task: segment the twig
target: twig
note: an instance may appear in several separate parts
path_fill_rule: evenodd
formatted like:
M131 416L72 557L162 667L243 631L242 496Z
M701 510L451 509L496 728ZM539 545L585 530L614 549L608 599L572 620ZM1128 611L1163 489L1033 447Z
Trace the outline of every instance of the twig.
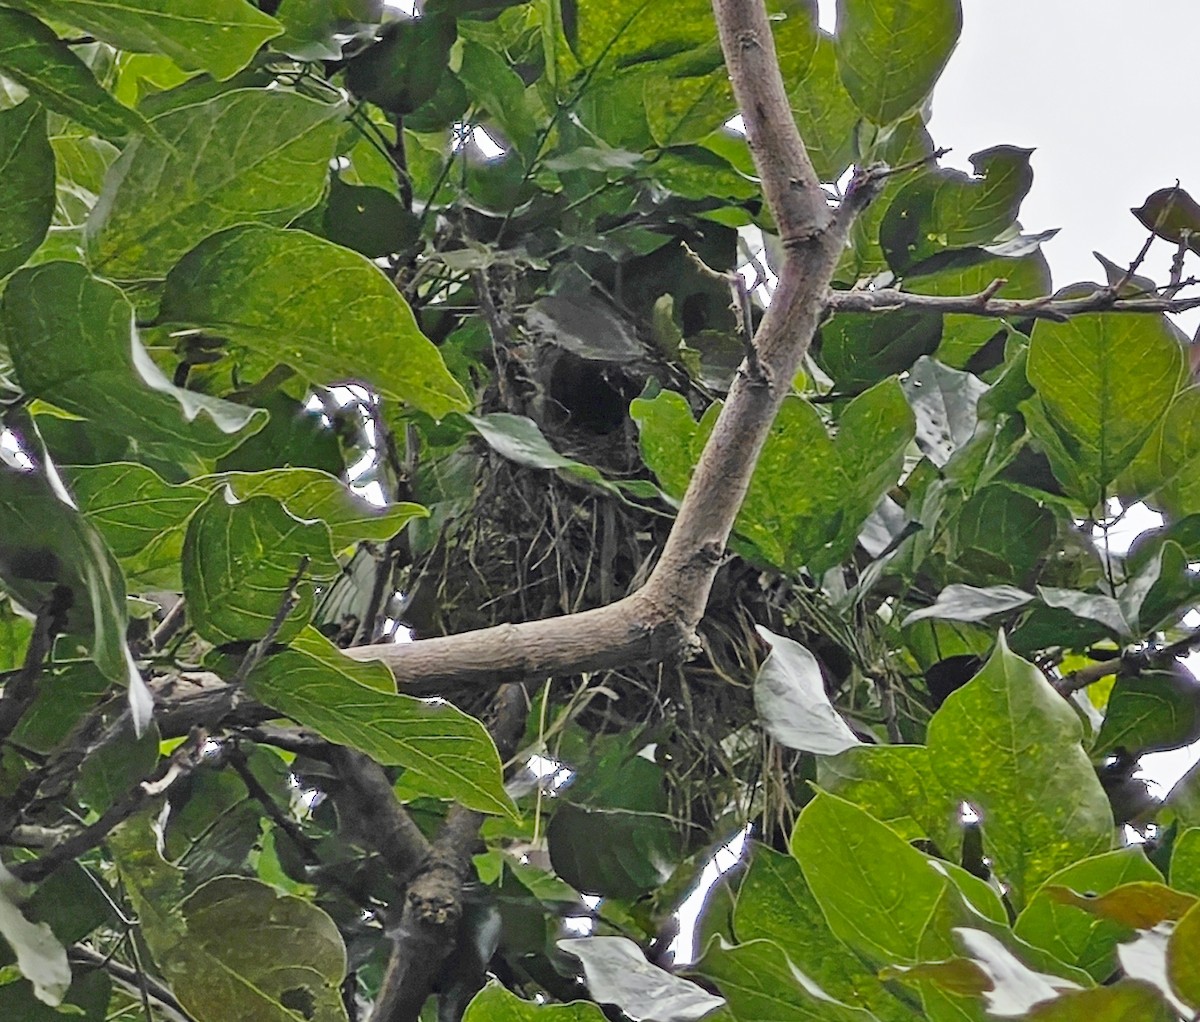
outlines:
M154 631L151 638L151 646L154 651L161 651L184 623L186 616L185 600L180 596Z
M704 276L730 287L734 297L733 309L739 319L739 332L745 353L746 368L745 375L749 381L760 385L766 382L754 342L753 312L749 291L741 274L736 271L728 272L718 271L709 266L692 247L683 241L682 246L685 254Z
M1181 283L1185 256L1189 250L1192 233L1185 229L1182 234L1172 261L1169 274L1169 289L1178 289Z
M10 871L20 880L31 883L41 882L61 866L101 843L113 829L153 798L165 792L170 785L194 769L202 761L208 733L202 729L195 729L187 741L179 746L169 758L163 760L147 778L120 797L95 822L62 841L39 858L18 863Z
M65 616L70 604L71 592L66 586L57 585L37 613L33 629L22 666L4 686L0 699L0 742L6 742L17 725L36 697L38 680L46 659L52 650L55 636L62 630Z
M1118 298L1107 286L1080 297L1057 299L1050 296L1027 299L1002 299L993 297L985 290L971 295L949 296L924 295L887 288L869 290L829 291L825 307L832 312L857 312L864 313L901 310L936 313L955 313L997 318L1041 318L1064 322L1072 316L1101 311L1146 314L1177 313L1200 307L1200 298Z
M159 1014L173 1022L196 1022L193 1018L186 1012L170 990L155 979L84 944L76 944L68 950L68 959L73 964L102 969L120 984L132 993L139 995L143 992L157 1003Z
M287 585L284 596L265 634L247 650L231 683L236 704L236 693L242 686L249 675L270 649L288 616L295 608L299 601L298 587L309 565L309 557L305 555L300 558L299 566Z
M852 219L860 214L881 192L888 179L911 171L937 161L952 150L946 148L938 148L929 154L894 167L881 162L856 170L850 181L838 212L839 218Z
M1134 647L1124 650L1118 656L1089 664L1053 684L1063 696L1068 696L1106 677L1120 673L1135 674L1158 665L1172 662L1175 658L1188 652L1200 645L1200 629L1196 629L1174 642L1164 646Z
M1110 290L1117 296L1131 282L1143 263L1157 234L1151 231L1139 252L1122 276L1115 285L1111 285Z

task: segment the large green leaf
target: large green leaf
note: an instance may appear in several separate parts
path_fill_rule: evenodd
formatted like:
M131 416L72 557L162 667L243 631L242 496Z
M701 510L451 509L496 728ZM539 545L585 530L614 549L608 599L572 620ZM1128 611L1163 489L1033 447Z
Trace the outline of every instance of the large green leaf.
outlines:
M140 932L164 978L186 1011L199 1022L228 1022L232 1018L253 1019L257 1022L345 1022L347 1017L338 990L346 969L345 947L335 924L320 908L298 897L278 894L272 887L250 878L228 876L209 881L184 900L183 872L160 857L146 815L130 819L109 840L126 890L139 919Z
M818 762L818 783L829 791L858 805L908 840L930 839L941 853L952 859L958 859L962 841L961 804L949 793L933 771L928 748L914 745L864 745L831 757L822 757Z
M0 207L5 211L0 220L0 279L22 264L41 244L51 221L55 203L55 160L46 132L46 112L35 102L29 99L15 107L0 111Z
M463 1017L463 1022L603 1022L606 1017L597 1005L586 1002L574 1002L566 1004L543 1004L539 1002L523 1001L495 980L491 980L470 1002Z
M970 803L980 815L985 851L997 876L1009 886L1009 898L1019 909L1049 875L1082 858L1108 850L1113 842L1113 820L1108 800L1081 745L1082 728L1077 716L1036 667L1010 652L1002 636L988 663L970 682L950 695L929 723L928 742L933 770L953 794Z
M908 371L917 360L936 351L942 336L942 317L935 314L901 311L891 311L880 313L844 313L833 316L820 327L816 356L821 366L834 381L840 392L853 393L871 386L891 375Z
M151 122L162 141L139 136L126 148L110 170L102 194L86 226L87 253L94 268L119 279L163 278L172 265L206 236L238 224L257 223L284 226L317 203L323 193L346 109L343 104L322 102L286 90L238 89L162 114Z
M602 64L613 69L674 56L711 43L715 34L711 9L706 0L686 0L669 6L650 0L614 0L608 3L584 3L577 6L573 47L580 62L586 67Z
M663 67L661 73L651 72L646 79L644 93L646 119L655 142L663 147L699 141L722 126L737 110L730 80L718 51L704 52L695 62L699 67ZM789 91L805 80L809 73L820 35L817 28L816 5L810 0L776 0L768 4L780 73ZM811 155L813 141L806 136Z
M19 271L9 282L0 301L0 331L12 357L17 379L28 398L38 398L88 422L89 428L128 442L130 450L194 469L232 449L246 435L259 429L266 418L261 412L171 385L143 348L134 325L134 308L116 286L89 275L78 263L52 262Z
M879 228L879 240L890 266L899 274L944 250L980 245L993 241L1014 225L1020 205L1032 184L1033 176L1029 163L1032 150L1008 146L1000 146L973 154L970 159L975 172L974 178L953 169L938 168L929 171L905 186L889 205Z
M413 786L427 795L449 799L484 813L512 814L512 802L504 790L498 752L481 723L447 702L423 700L382 689L395 686L383 665L350 660L314 630L301 632L290 648L265 659L249 676L246 686L253 696L333 742L355 747L385 765L402 765L417 778Z
M29 90L47 108L63 114L104 136L123 136L132 131L144 130L148 127L140 114L120 104L97 81L93 73L50 28L32 16L11 9L0 9L0 71Z
M557 942L558 948L582 960L588 990L597 1001L615 1005L633 1019L653 1018L665 1022L696 1022L722 1004L724 999L710 993L699 985L649 963L636 943L619 935L563 939Z
M180 562L187 519L209 494L203 487L190 484L170 485L150 469L136 464L119 462L93 466L77 466L63 469L80 510L98 528L130 581L177 590L181 587Z
M405 402L436 417L469 407L465 393L446 368L438 351L421 333L410 309L394 285L366 257L305 232L280 230L265 226L246 226L228 230L199 244L169 273L158 320L173 327L190 326L228 340L233 347L247 352L256 367L264 372L277 363L286 364L310 383L325 384L349 380L364 382L385 397Z
M1038 1005L1026 1016L1029 1022L1176 1022L1178 1015L1150 983L1123 979L1114 985L1068 993L1055 999Z
M163 54L185 69L210 71L217 79L228 79L247 64L265 41L283 32L281 24L243 0L61 0L10 0L10 5L45 18L75 26L120 49L128 51Z
M306 61L321 60L339 60L342 55L342 41L378 22L384 5L381 0L281 0L274 16L285 28L284 36L273 39L272 48Z
M401 502L378 508L352 492L344 482L320 470L308 468L283 468L253 473L231 472L199 481L203 485L212 482L228 486L240 501L262 495L275 498L295 517L306 520L319 519L328 525L335 550L341 550L360 540L383 542L392 538L412 519L426 516L429 512L418 504Z
M820 791L799 816L790 845L833 933L853 951L879 964L912 964L956 954L950 933L951 926L966 921L966 908L957 889L944 872L894 831L851 803Z
M1107 978L1116 968L1115 951L1117 943L1132 936L1130 929L1040 891L1032 897L1016 921L1014 929L1016 935L1028 943L1046 950L1065 963L1086 970L1098 983ZM1162 876L1146 858L1141 847L1127 847L1081 860L1062 869L1047 879L1047 885L1063 886L1079 892L1100 895L1133 881L1162 882Z
M1200 512L1200 387L1193 387L1179 392L1117 485L1124 497L1131 499L1153 495L1153 501L1179 517Z
M153 702L126 645L126 589L122 572L99 532L73 505L31 424L20 438L24 459L0 458L0 579L15 601L32 613L43 611L59 586L70 591L66 623L68 630L88 643L95 665L111 681L127 685L135 725L140 734L149 722Z
M794 118L816 172L821 181L837 181L856 157L855 130L860 118L858 109L839 78L836 45L829 33L820 32L810 64L804 75L796 81L786 80L785 84Z
M903 1022L918 1017L916 1011L897 998L881 983L873 969L848 952L846 946L834 935L808 885L796 859L758 843L753 848L749 869L739 888L733 919L735 936L742 942L766 940L779 947L789 962L831 996L847 1004L869 1010L880 1022Z
M1092 313L1061 322L1039 320L1034 329L1029 352L1027 374L1039 397L1041 414L1026 419L1032 434L1044 443L1056 476L1069 492L1091 509L1099 503L1119 474L1128 467L1162 419L1186 380L1185 356L1163 317Z
M857 106L873 124L884 126L903 119L922 105L931 92L957 42L962 25L961 0L837 0L837 54L841 78Z
M1165 751L1189 746L1200 737L1200 686L1187 668L1180 666L1174 669L1145 671L1133 676L1119 676L1110 692L1103 723L1092 750L1093 756L1105 756L1120 748L1136 758L1148 752Z
M719 936L709 947L701 960L693 968L716 985L726 999L730 1012L738 1022L875 1022L876 1017L865 1009L848 1005L832 998L792 963L777 944L764 939L730 946Z
M275 639L285 643L307 623L313 608L313 578L330 578L339 570L331 549L328 526L319 521L303 521L289 513L276 499L259 495L237 503L225 490L216 490L190 518L182 552L183 581L189 619L203 637L216 644L261 638L266 635L305 559L308 563L294 588L296 602Z
M772 562L789 570L805 565L818 574L839 561L852 546L865 519L898 476L906 447L914 436L914 417L897 381L885 380L849 403L838 422L838 437L832 440L820 415L811 404L795 396L785 400L761 455L737 524L738 532L753 543ZM640 427L643 456L669 494L681 496L696 455L716 419L712 407L697 426L681 397L665 391L652 401L638 399L631 404L631 415Z

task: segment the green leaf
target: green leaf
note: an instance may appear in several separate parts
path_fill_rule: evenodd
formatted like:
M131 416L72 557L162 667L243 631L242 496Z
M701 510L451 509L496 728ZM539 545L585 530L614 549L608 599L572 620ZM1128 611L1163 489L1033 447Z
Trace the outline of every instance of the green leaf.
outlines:
M645 812L616 808L583 806L567 803L557 807L547 830L548 849L555 873L583 893L626 901L633 901L655 890L669 879L679 858L679 843L675 828L663 812Z
M1111 986L1066 993L1053 1000L1035 1006L1026 1017L1029 1022L1176 1022L1178 1016L1153 986L1144 982L1124 979Z
M178 591L182 585L179 565L187 520L209 494L204 488L192 484L170 485L150 469L140 465L119 462L93 466L64 467L63 473L81 511L98 528L130 582Z
M578 4L573 48L581 64L589 68L602 66L608 72L646 62L660 60L711 44L714 32L711 9L704 0L686 0L668 7L650 0L614 0L609 4Z
M910 841L930 839L943 855L959 860L962 842L961 803L949 793L933 771L928 748L914 745L863 746L832 757L823 757L818 762L818 783L824 788L857 805Z
M1119 483L1122 496L1130 500L1153 495L1155 504L1163 507L1174 516L1183 516L1200 512L1200 387L1190 387L1176 396Z
M1074 317L1063 323L1038 320L1030 344L1027 374L1039 397L1043 414L1027 421L1034 436L1044 441L1055 475L1068 491L1090 509L1101 502L1111 482L1132 462L1182 388L1186 375L1184 354L1162 317L1125 317L1112 314L1097 313Z
M521 1000L495 980L490 980L486 986L471 1000L463 1017L463 1022L604 1022L605 1016L599 1007L589 1002L572 1002L568 1004L546 1004Z
M900 310L878 313L843 313L835 315L821 326L818 339L817 358L821 366L834 381L839 391L854 393L873 385L891 375L906 372L920 358L936 352L942 336L942 316Z
M697 984L650 964L637 944L625 937L613 936L560 939L557 943L558 948L582 960L588 990L598 1002L615 1005L632 1018L653 1018L659 1022L694 1022L724 1004L724 999L710 994Z
M924 104L956 45L963 21L960 0L837 0L837 57L842 82L858 107L873 124L884 126L901 120Z
M997 876L1009 886L1009 898L1019 909L1051 874L1084 857L1108 850L1113 840L1113 820L1108 800L1081 745L1082 728L1077 716L1036 667L1010 652L1002 634L996 649L984 667L970 682L950 695L929 723L928 742L933 770L954 793L970 803L980 815L985 852Z
M346 38L365 31L380 20L383 5L381 0L281 0L274 16L285 30L283 35L273 40L271 48L305 61L338 60L342 57L342 44L338 37Z
M1130 929L1052 897L1045 888L1031 898L1014 925L1014 932L1021 939L1052 954L1064 963L1083 969L1099 983L1111 975L1116 966L1116 944L1132 935ZM1140 847L1127 847L1080 860L1051 875L1045 886L1059 886L1097 894L1103 894L1134 881L1161 882L1161 875L1148 860Z
M432 796L449 799L482 812L512 816L513 804L504 790L498 752L481 723L447 702L422 700L394 692L394 683L382 665L352 661L312 629L299 634L290 648L265 659L250 675L246 686L253 696L333 742L353 746L384 765L400 765L416 776L419 789Z
M202 486L211 483L228 486L240 501L257 496L275 497L295 518L306 520L320 519L328 526L335 550L342 550L361 540L385 542L397 534L414 518L427 516L429 512L418 504L403 502L377 507L351 491L344 482L322 471L308 468L283 468L254 473L231 472L199 481Z
M147 816L138 816L126 823L109 839L125 886L153 958L184 1009L198 1022L227 1022L233 1016L261 1022L346 1022L339 987L346 970L345 947L335 924L320 908L295 896L283 895L257 880L230 876L214 879L182 901L182 871L164 861L156 849Z
M855 102L845 88L839 75L837 46L832 36L821 31L808 70L797 82L785 81L792 113L820 181L831 182L838 180L856 157L855 130L860 118Z
M983 621L995 615L1008 612L1028 604L1034 599L1032 595L1013 586L1001 585L982 588L963 584L952 584L943 589L934 604L912 612L903 619L902 625L906 627L920 620L931 619L970 622Z
M635 480L613 482L606 478L594 467L567 457L555 450L533 421L527 417L498 412L482 416L464 415L466 419L494 451L515 463L530 468L544 470L560 470L615 494L627 493L648 498L658 495L657 489L650 484Z
M947 876L895 832L852 803L820 791L802 811L791 837L791 848L834 934L855 952L879 964L912 964L956 953L950 938L950 924L965 921L962 898Z
M1191 745L1200 735L1200 685L1185 666L1172 670L1145 671L1135 676L1118 676L1109 697L1104 720L1092 751L1093 756L1104 756L1121 747L1136 759L1145 753L1171 750Z
M85 222L99 195L107 169L120 153L113 144L92 136L79 137L59 135L50 139L56 162L56 206L53 223L65 226L80 226Z
M0 300L0 331L11 355L18 380L28 399L38 398L88 422L90 429L110 433L150 457L202 470L204 463L232 449L243 436L260 428L265 416L255 410L171 385L143 348L134 324L134 309L118 287L94 277L78 263L53 262L19 271L9 282Z
M408 249L418 240L420 221L401 202L398 197L383 188L342 183L341 177L335 174L331 181L330 192L325 204L321 234L334 243L353 250L372 260Z
M75 26L124 51L164 54L187 70L204 70L223 81L247 65L265 41L283 32L279 23L243 0L99 0L10 0L11 5L41 17Z
M139 736L129 722L109 719L104 722L112 730L106 733L106 742L97 750L88 754L80 765L73 789L80 801L98 815L103 814L117 799L126 794L151 773L158 761L160 733L153 724Z
M383 26L375 43L353 57L348 63L346 85L357 97L375 104L391 114L403 116L414 112L434 96L445 73L452 46L456 39L455 19L442 16L425 16L417 19L397 19Z
M27 100L17 106L0 111L0 207L5 211L0 223L0 279L22 265L41 243L51 222L55 201L54 195L55 169L54 155L47 137L45 112L35 101Z
M105 137L121 137L132 131L146 131L148 126L140 114L120 104L97 81L92 71L51 29L35 18L16 10L0 9L0 71L29 90L33 96L49 109L65 115Z
M19 905L21 898L20 886L6 869L0 866L0 935L15 953L20 972L32 983L38 999L47 1005L59 1005L71 984L71 971L68 963L66 950L46 923L32 923L23 913Z
M976 294L1001 280L1006 281L995 294L1007 298L1029 298L1047 295L1052 279L1045 258L1040 250L1013 258L993 255L983 250L955 252L949 266L939 267L940 260L935 259L915 269L903 282L903 289L914 293L943 296ZM1003 329L996 321L963 314L943 316L942 341L936 353L938 360L949 366L962 369L981 347Z
M904 382L904 390L916 418L916 442L924 454L939 468L944 468L956 451L964 447L974 436L979 420L976 404L989 388L974 375L950 368L931 358L920 357Z
M361 255L304 232L280 230L265 226L244 226L211 237L189 253L169 274L159 313L159 324L192 326L227 340L234 349L246 352L264 373L277 363L286 364L309 383L326 384L348 380L364 382L386 398L405 402L436 417L469 407L467 396L445 367L438 350L421 333L405 300L381 271Z
M456 73L476 105L486 111L502 130L506 139L522 153L528 165L539 154L535 151L539 137L539 126L528 104L525 84L506 58L496 50L470 39L462 41L461 64Z
M1175 839L1172 849L1169 876L1171 887L1195 895L1200 895L1200 827L1187 826Z
M906 185L890 204L880 224L879 240L890 267L899 274L943 251L981 245L995 240L1015 224L1019 208L1033 181L1029 160L1033 150L1001 146L975 153L970 158L975 173L973 177L956 170L939 168L928 171Z
M732 1015L740 1022L871 1022L876 1017L864 1009L850 1006L832 998L792 963L777 944L764 940L730 945L719 937L709 947L700 961L693 968L715 983L725 997Z
M629 737L614 736L609 742L598 742L596 752L580 766L573 784L554 813L547 832L548 851L555 873L582 892L631 902L666 882L681 857L678 831L670 816L662 767L638 755Z
M31 424L19 434L24 461L0 460L0 577L9 593L32 614L43 610L60 586L70 592L66 625L72 634L89 635L92 660L108 680L127 685L134 722L139 732L147 726L154 703L126 646L126 590L121 571L97 530L74 507Z
M761 625L755 629L772 650L755 676L753 686L755 707L763 729L784 747L825 756L834 755L859 745L859 740L830 702L820 665L812 653L801 644L784 636L776 635Z
M329 160L333 157L346 111L344 104L320 102L287 90L249 89L230 90L206 101L173 109L151 121L162 142L140 137L129 144L110 170L101 196L86 226L87 254L94 268L116 279L155 279L164 277L175 262L204 237L235 225L253 223L284 226L317 203L326 187Z
M897 381L886 380L851 401L841 415L836 439L830 438L823 420L811 404L797 397L786 398L760 458L736 527L774 564L791 570L805 565L817 575L838 562L851 549L864 522L886 490L894 485L914 429L912 413ZM682 397L664 391L651 401L638 399L631 403L630 415L639 426L643 456L669 494L681 496L698 452L712 427L719 406L712 405L697 427Z
M1167 950L1167 972L1172 988L1185 1002L1194 1007L1200 1006L1200 908L1194 906L1177 923L1169 940Z
M294 589L297 604L286 617L275 641L286 642L308 622L313 606L312 578L330 578L339 570L330 547L329 529L319 521L302 522L271 497L259 496L233 503L225 491L214 492L189 520L182 553L182 573L189 620L203 637L216 644L263 638L281 608L305 558L308 563Z
M857 957L848 953L845 945L835 937L795 858L755 843L747 872L739 888L734 913L734 931L741 942L768 940L781 949L791 963L829 995L849 1005L865 1009L882 1022L906 1022L919 1016L880 982L875 971Z

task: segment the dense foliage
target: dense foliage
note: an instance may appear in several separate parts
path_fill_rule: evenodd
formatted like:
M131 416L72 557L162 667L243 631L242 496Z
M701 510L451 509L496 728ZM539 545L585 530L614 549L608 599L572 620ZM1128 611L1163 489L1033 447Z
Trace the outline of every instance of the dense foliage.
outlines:
M1178 187L1156 193L1138 213L1159 244L1178 246L1171 281L1148 281L1130 252L1103 264L1106 282L1053 290L1041 244L1016 219L1034 178L1030 151L1003 145L973 155L974 175L942 167L923 117L962 24L959 0L839 0L837 33L819 30L812 0L769 0L779 66L801 137L834 205L858 165L879 193L853 225L814 346L774 422L688 655L497 679L435 637L603 607L639 588L659 553L733 378L756 371L751 341L784 256L744 135L707 0L426 0L417 19L356 0L0 0L0 331L4 398L0 458L0 878L0 1019L393 1022L403 1019L904 1020L1171 1020L1200 1008L1200 775L1158 802L1134 776L1140 757L1200 736L1196 684L1178 660L1193 640L1182 621L1200 597L1200 433L1187 342L1163 311L1188 306L1185 271L1200 210ZM746 861L715 888L700 921L697 961L672 966L678 907L719 848L749 831ZM1120 556L1104 542L1122 507L1143 499L1166 521ZM431 653L403 669L343 650L410 636Z

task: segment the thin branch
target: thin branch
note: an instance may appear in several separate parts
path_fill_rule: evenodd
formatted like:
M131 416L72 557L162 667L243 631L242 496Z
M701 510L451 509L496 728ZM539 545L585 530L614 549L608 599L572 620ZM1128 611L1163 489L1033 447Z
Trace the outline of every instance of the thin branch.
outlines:
M55 636L62 630L71 594L66 586L55 586L37 614L22 666L4 685L0 700L0 742L5 742L35 699L37 692L37 681L53 646Z
M186 618L186 609L185 600L181 597L175 602L154 631L151 638L151 646L154 651L161 651L170 640L179 630Z
M1177 313L1200 307L1200 296L1187 298L1166 298L1154 297L1120 298L1109 288L1101 288L1081 297L1055 298L1049 296L1027 299L1002 299L994 297L995 291L990 288L972 295L948 296L923 295L891 289L832 291L826 296L825 305L830 312L857 312L864 313L901 310L936 313L953 313L995 318L1041 318L1064 322L1072 316L1095 312L1113 312L1150 314Z
M298 567L288 584L275 615L262 638L252 645L243 658L231 683L235 690L240 689L246 679L270 649L288 616L297 606L300 598L298 588L309 565L309 557L305 555L300 558Z
M1179 656L1184 655L1200 646L1200 629L1196 629L1174 642L1164 646L1136 647L1125 650L1118 656L1089 664L1056 682L1054 686L1062 695L1068 696L1106 677L1123 672L1131 674L1172 662Z
M37 883L49 876L61 866L102 843L111 831L153 798L163 793L180 778L191 772L202 761L207 732L197 728L188 740L177 748L169 758L163 760L147 778L120 797L93 823L65 839L38 858L18 863L11 868L13 875L24 882Z
M186 1012L170 990L155 979L107 956L86 945L76 943L68 952L69 961L73 964L102 969L127 990L135 996L147 995L155 1002L160 1015L171 1022L195 1022Z

